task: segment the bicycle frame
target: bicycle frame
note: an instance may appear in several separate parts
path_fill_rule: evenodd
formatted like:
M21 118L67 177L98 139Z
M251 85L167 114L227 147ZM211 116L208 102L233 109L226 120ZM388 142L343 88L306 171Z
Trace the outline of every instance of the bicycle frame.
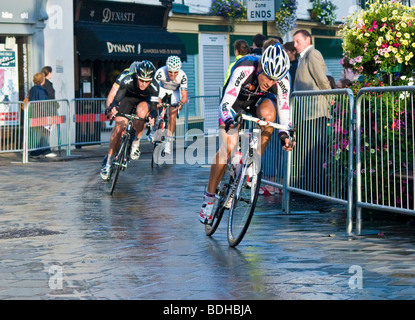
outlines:
M146 121L147 120L132 114L133 115L120 113L119 115L124 117L128 119L128 122L125 130L122 135L120 145L115 155L111 173L112 179L110 194L112 195L116 185L120 171L124 171L127 167L130 157L131 138L133 130L133 124L134 120Z
M153 138L151 142L154 144L163 142L163 132L166 128L168 124L168 113L169 109L171 106L170 105L166 103L162 103L159 109L158 116L153 127L154 129L154 134ZM162 128L159 126L163 125L163 127ZM161 113L160 111L161 108Z
M239 125L238 132L240 138L239 142L242 160L242 167L236 171L233 167L231 159L228 164L229 182L221 181L221 187L217 190L215 198L217 202L212 223L205 226L206 235L210 236L214 234L219 224L225 209L229 209L228 229L228 242L231 247L237 246L243 238L248 228L255 209L256 203L258 197L262 174L260 169L261 165L261 155L258 149L261 139L261 126L270 126L279 130L283 130L288 131L291 144L295 139L295 134L296 130L294 127L270 122L240 112L235 117L235 122ZM242 126L243 121L255 123L254 128L247 133ZM248 173L249 167L252 171Z

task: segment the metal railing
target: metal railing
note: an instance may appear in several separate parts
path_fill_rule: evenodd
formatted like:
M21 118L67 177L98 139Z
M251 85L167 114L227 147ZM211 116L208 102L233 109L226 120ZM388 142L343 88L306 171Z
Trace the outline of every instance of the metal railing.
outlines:
M353 191L353 131L354 97L352 91L348 89L338 89L334 90L324 90L293 92L290 101L291 122L297 126L297 139L296 146L287 156L287 169L283 187L283 209L286 213L290 213L290 192L295 192L345 205L347 209L347 232L350 233L352 229Z
M66 154L70 156L70 144L71 140L70 135L70 107L69 100L50 100L32 101L28 103L24 110L24 124L23 147L23 157L22 162L25 163L29 162L29 151L38 155L52 148L57 148L66 147Z
M363 88L355 99L350 89L293 92L290 101L292 123L297 124L297 144L293 151L288 153L282 151L278 137L274 135L263 157L264 182L283 189L283 211L290 214L290 191L338 203L347 206L347 231L351 233L353 206L356 206L356 228L360 233L361 209L366 208L415 215L414 164L415 120L414 87ZM111 129L104 114L106 99L75 99L70 103L66 100L51 100L30 102L21 114L21 102L1 102L0 107L0 152L23 151L23 163L27 162L30 151L65 147L68 155L72 146L108 143ZM194 110L201 110L201 116L191 115L186 105L177 124L176 137L186 138L188 131L197 128L202 135L207 136L217 132L219 96L188 97Z
M361 230L361 220L362 208L381 210L411 215L415 215L414 161L415 121L415 110L414 99L415 87L391 87L363 88L357 96L356 111L356 188L357 200L356 229Z
M24 105L22 101L10 102L0 102L0 153L13 152L17 152L22 151L23 137L23 127L22 110Z
M73 99L72 101L74 113L72 120L75 127L75 138L73 144L78 148L82 146L109 142L111 128L113 127L109 125L109 121L104 113L106 108L106 98L81 98L77 99Z

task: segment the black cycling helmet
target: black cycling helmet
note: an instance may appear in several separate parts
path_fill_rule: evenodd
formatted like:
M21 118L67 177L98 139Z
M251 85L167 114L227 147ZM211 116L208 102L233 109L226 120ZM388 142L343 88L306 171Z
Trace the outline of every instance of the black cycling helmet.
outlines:
M145 81L151 81L153 77L156 70L155 66L151 62L147 60L142 60L137 66L136 74L137 74L138 79Z
M137 67L140 63L139 61L135 61L130 65L129 69L129 73L130 72L134 73L137 72Z

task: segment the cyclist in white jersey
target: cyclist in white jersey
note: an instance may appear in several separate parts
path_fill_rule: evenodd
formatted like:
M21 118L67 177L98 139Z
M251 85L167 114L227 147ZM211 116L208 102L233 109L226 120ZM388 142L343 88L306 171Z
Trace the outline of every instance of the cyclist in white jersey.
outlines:
M178 112L181 110L183 105L187 103L188 99L187 88L188 80L185 72L181 68L182 64L180 58L177 56L169 56L166 62L166 65L160 68L156 71L155 78L158 83L160 88L159 97L164 102L166 95L171 96L170 105L173 106L169 109L168 136L164 150L165 154L171 154L171 143L176 127L176 120Z
M219 116L220 138L227 143L221 143L221 148L217 153L212 164L207 189L199 215L200 222L209 224L212 219L212 211L216 189L226 170L229 160L238 140L238 131L234 119L235 114L242 109L256 117L263 118L267 121L274 122L278 111L279 122L284 125L291 123L289 116L289 100L290 88L289 73L290 62L287 54L278 42L265 50L262 56L252 55L245 56L238 60L231 70L231 74L224 87L223 94L219 107ZM269 142L273 131L273 127L262 127L260 149L262 155ZM280 140L284 150L291 151L294 145L290 143L288 132L279 131Z

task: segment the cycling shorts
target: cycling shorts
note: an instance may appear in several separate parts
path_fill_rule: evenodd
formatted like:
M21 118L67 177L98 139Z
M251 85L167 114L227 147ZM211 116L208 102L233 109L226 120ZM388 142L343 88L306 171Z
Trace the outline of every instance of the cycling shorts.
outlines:
M143 98L129 97L124 97L119 104L119 108L118 112L120 113L129 114L135 113L136 106L141 102L144 101L146 101L149 105L150 101L150 97Z

